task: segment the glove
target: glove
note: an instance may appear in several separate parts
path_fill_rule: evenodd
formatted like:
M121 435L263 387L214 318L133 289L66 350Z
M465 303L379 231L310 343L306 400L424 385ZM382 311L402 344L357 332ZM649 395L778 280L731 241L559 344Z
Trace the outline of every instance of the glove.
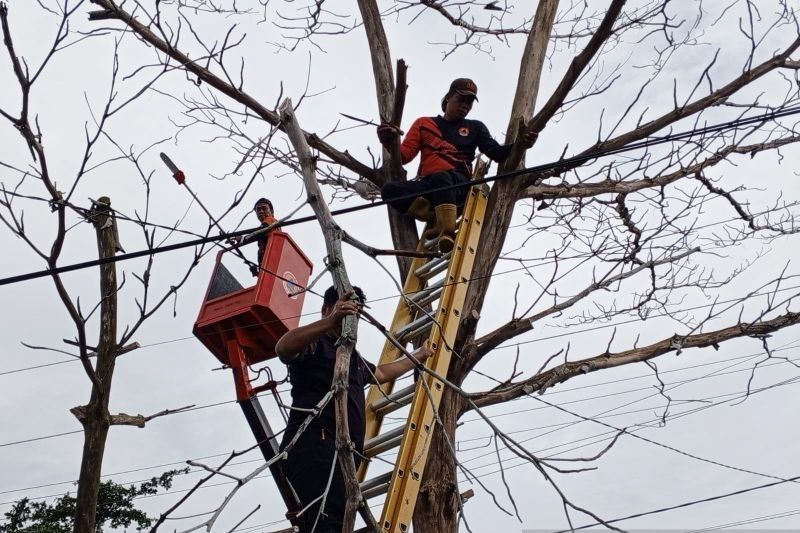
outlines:
M390 124L385 123L377 126L377 135L382 145L386 145L391 143L398 135L398 129L394 126Z

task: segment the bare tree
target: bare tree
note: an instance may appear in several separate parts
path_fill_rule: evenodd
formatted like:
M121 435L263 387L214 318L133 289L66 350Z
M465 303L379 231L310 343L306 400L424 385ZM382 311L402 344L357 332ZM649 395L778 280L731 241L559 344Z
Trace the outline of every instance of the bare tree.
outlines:
M796 12L787 1L732 0L724 6L689 5L660 0L593 2L541 0L535 5L504 2L469 3L456 0L393 1L357 0L358 12L337 12L330 1L264 2L255 7L202 0L143 1L91 0L93 31L134 38L156 58L140 68L188 78L186 97L173 97L183 118L177 133L199 126L231 141L237 165L256 174L270 165L298 175L307 164L280 133L286 127L276 106L261 102L247 86L243 46L250 35L236 25L248 21L279 28L281 39L270 43L283 53L325 48L332 39L363 31L372 68L379 119L402 127L406 90L406 62L413 68L413 57L394 63L385 23L431 25L442 40L426 45L449 61L468 51L491 57L500 46L519 51L519 68L502 81L515 85L505 142L514 143L523 129L539 134L535 160L552 164L526 168L524 147L517 145L491 189L488 212L464 309L470 311L458 334L445 393L415 515L415 532L456 531L463 516L458 463L453 444L459 419L468 412L537 393L589 373L653 359L693 348L714 348L731 339L753 338L766 344L770 334L798 323L800 315L791 308L797 294L784 285L798 273L789 269L722 303L723 288L749 270L760 253L732 262L721 256L722 250L745 243L787 244L798 229L798 200L768 187L769 197L730 178L732 165L747 157L765 157L771 175L786 172L779 164L785 150L800 139L793 111L799 102L800 34ZM467 392L462 386L495 351L544 324L556 324L568 334L581 326L626 318L642 323L656 317L672 317L674 332L640 342L610 338L604 350L574 356L567 345L529 375L513 370L490 389ZM313 153L317 178L334 195L373 197L386 181L405 179L396 145L363 161L333 141L346 127L337 122L326 133L299 132ZM479 335L480 317L500 261L514 261L527 275L523 292L504 324ZM500 444L529 463L558 493L570 522L576 511L601 519L569 499L552 474L563 471L490 425ZM394 248L413 249L419 236L410 219L388 212ZM705 297L715 304L686 310L681 302L692 297ZM307 87L294 108L300 113L314 92ZM221 39L206 28L208 20L227 28ZM408 272L408 258L397 256L400 278ZM729 214L721 220L709 215L709 204ZM612 431L609 447L626 432ZM161 91L155 79L145 90ZM36 134L30 131L28 143L35 147ZM725 264L727 273L717 273L716 264ZM479 80L481 67L469 67ZM255 117L258 127L242 125ZM725 27L725 39L713 30Z
M119 57L114 49L108 96L97 108L87 101L92 123L85 124L82 150L76 152L75 173L50 163L50 153L44 146L50 141L45 124L53 122L38 112L41 102L36 93L48 71L60 58L64 50L94 36L90 33L83 35L70 31L70 19L80 10L81 2L71 5L65 3L55 15L60 19L47 50L39 57L16 48L12 31L13 19L6 4L0 1L0 15L5 53L12 69L2 76L17 83L18 101L3 103L0 112L7 126L19 132L22 150L4 152L0 164L5 174L0 187L0 218L10 233L23 240L49 271L57 296L75 327L75 338L64 340L68 349L24 343L28 348L67 354L79 360L90 383L90 396L87 404L69 409L83 427L84 443L80 466L74 528L76 532L94 533L100 526L95 522L103 461L109 429L114 425L144 427L149 420L178 412L185 408L169 409L147 416L108 412L116 360L140 346L133 340L142 325L177 294L203 253L202 248L196 250L193 259L162 295L151 289L150 279L154 272L155 261L151 254L143 271L131 273L140 286L132 297L139 312L120 334L118 300L127 279L118 280L116 266L111 260L122 250L117 224L119 220L135 223L141 229L144 245L150 249L157 247L157 238L168 237L177 227L160 227L147 221L150 176L140 165L139 158L156 144L137 152L123 149L109 134L109 124L144 92L139 92L126 99L119 98ZM127 163L128 172L140 178L144 191L145 215L131 218L113 211L109 197L99 197L89 205L81 206L73 200L86 178L103 172L103 167L117 159ZM82 230L84 221L91 222L96 231L98 258L107 261L100 266L98 292L86 294L66 281L58 271L65 247L71 242L86 242L87 238ZM32 216L37 217L53 216L52 238L42 238L25 223ZM95 304L85 307L87 299Z

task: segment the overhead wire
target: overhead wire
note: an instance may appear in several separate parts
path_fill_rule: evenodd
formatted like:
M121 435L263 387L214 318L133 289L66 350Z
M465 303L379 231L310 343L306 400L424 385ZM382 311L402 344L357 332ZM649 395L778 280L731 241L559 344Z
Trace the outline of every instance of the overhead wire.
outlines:
M0 444L0 448L42 440L80 433L83 431L81 430L72 431L59 433L36 437ZM217 406L235 403L235 400L229 400L190 408L180 411L185 413ZM516 344L519 345L537 341L546 340L545 338L541 338L530 341L523 341ZM588 328L574 333L580 333L584 331L591 331L598 328ZM518 412L510 412L498 416L503 416L513 414L518 414ZM615 326L619 324L607 324L602 326L604 327ZM549 338L556 338L565 334L558 334ZM726 302L717 302L714 304L707 304L710 305L718 305ZM761 352L752 356L754 357L764 353L765 352ZM461 423L466 423L475 420L466 420ZM67 361L52 363L50 364L60 364ZM791 290L793 287L785 288L782 290ZM779 351L783 348L778 348L772 351ZM771 294L775 291L771 291L767 294ZM650 396L658 395L657 393ZM43 365L39 365L40 368Z
M743 525L747 525L793 516L800 515L800 509L794 509L792 510L784 511L767 515L759 516L719 525L706 527L701 529L696 529L689 531L684 532L686 533L707 533L735 527Z
M567 332L509 344L502 344L494 348L494 350L510 348L538 342L560 338L565 336L615 327L641 321L640 317L632 319L575 330ZM0 371L0 376L13 374L73 362L80 362L76 355L76 358L59 361L4 371ZM530 267L521 267L505 271L497 272L483 276L477 276L447 283L452 284L466 283L479 279L490 278L521 271ZM197 339L193 336L186 336L170 339L166 339L142 345L137 349L146 348L183 341ZM256 327L282 320L305 317L317 314L317 311L257 322L243 327ZM719 301L714 303L682 308L683 311L693 311L733 302L740 300L745 301L741 298L735 298L727 300ZM775 290L766 290L749 295L748 298L754 298L775 293L779 293L791 290L800 289L800 284ZM367 304L373 304L378 302L400 297L398 293L368 300ZM670 318L666 315L652 316L649 319L662 318ZM414 292L409 292L405 294L414 294Z
M649 395L621 404L614 408L604 410L589 417L590 418L602 417L614 412L621 408L630 406L657 396L662 396L662 393L670 392L679 387L705 379L719 375L723 372L740 364L745 361L741 361L701 376L686 380L678 383L667 390L666 385L663 391L659 390ZM552 430L521 441L523 443L552 434L558 431L584 423L584 420L577 420ZM466 460L468 462L494 454L493 452L488 452ZM750 355L750 359L753 359L766 353L766 351ZM677 414L667 417L662 417L667 419L678 418ZM608 435L613 435L614 431L610 431L602 433ZM493 418L498 418L505 415L505 413L493 416ZM793 348L798 341L788 343ZM531 409L521 410L516 413L530 411ZM545 409L546 407L533 408L536 410ZM536 398L530 395L526 395L525 398ZM662 420L661 416L654 420Z
M728 497L775 486L790 482L795 482L800 481L800 476L785 478L777 481L756 486L711 497L695 500L677 505L639 513L616 519L605 521L608 523L612 523L677 509L701 503L722 499ZM161 496L178 493L185 492L191 489L176 491L141 497L146 498ZM237 483L236 481L229 481L206 486L203 486L209 488ZM500 471L476 475L475 477L482 478ZM575 529L584 529L601 524L589 524ZM262 474L252 479L268 477L268 475ZM271 523L276 524L284 521L284 518L279 521ZM514 467L508 467L504 470L507 470ZM527 461L519 465L525 464L528 464Z
M534 452L538 454L548 450L560 448L571 443L575 443L583 441L590 441L568 449L562 450L550 457L559 455L595 444L599 444L603 442L607 442L615 437L618 432L614 430L599 434L600 438L596 439L597 435L586 437L569 442L550 446ZM474 475L477 477L483 477L507 471L522 466L529 465L530 461L523 459L515 464L505 466L491 472ZM800 378L793 378L763 388L755 392L761 392L788 385L798 383ZM700 408L669 417L669 419L692 415L703 410L706 408ZM475 467L471 467L470 471L472 472L501 463L502 459L498 461L493 461L485 465ZM797 482L798 478L792 479L781 477L778 484L786 482ZM639 431L651 426L640 426L629 431ZM721 401L709 407L713 407L725 404L728 401ZM774 478L779 476L772 476L760 474L769 477Z
M615 519L605 520L605 524L611 524L661 513L693 506L698 504L711 502L730 497L740 495L781 485L785 483L800 481L800 476L795 476L783 480L771 482L721 494L704 498L700 498L679 504L655 509L648 511L636 513ZM590 527L604 525L598 521L593 523L575 527L570 530L561 530L555 533L569 533L570 531L586 529Z
M186 464L182 461L166 463L103 475L107 477L168 466L175 466L181 464ZM662 371L661 374L665 374L713 364L719 364L733 360L747 358L751 359L762 355L766 352L760 352L758 353L725 360L706 363L689 368L676 369L669 371ZM0 494L5 494L65 484L72 484L76 481L72 480L10 490L0 491ZM568 389L559 391L555 391L551 394L562 392L569 392L580 389L591 387L611 384L626 380L642 378L652 376L652 374L648 374L631 378L627 378L620 380L615 380L587 386L575 387ZM665 385L674 385L677 383L676 387L684 384L689 381L697 381L711 377L716 377L723 374L712 374L693 379L676 382L665 383ZM221 405L234 403L234 401L225 401L192 408L192 410L197 410ZM594 400L602 398L607 396L593 396L558 405L564 405ZM510 432L508 434L513 434L552 427L551 425ZM196 461L228 455L225 453L208 455L192 460ZM456 444L482 439L485 439L489 437L478 437L467 439L459 439ZM731 396L732 393L708 397L701 400L702 401ZM531 411L527 409L521 410L494 416L503 416ZM784 350L793 349L794 345L770 350L774 353ZM234 463L230 466L255 462L259 462L260 459L251 460ZM653 396L653 395L631 402L624 404L627 406L640 402ZM633 389L614 394L622 394L634 392L643 389ZM51 497L58 496L58 493L53 495L37 497L36 499L45 499ZM482 456L477 456L464 461L467 462L481 458ZM772 364L780 364L787 361L779 359ZM742 372L751 369L743 369L734 371L728 373ZM547 409L547 406L534 408L534 410ZM639 411L630 411L618 414L630 414ZM139 481L129 481L125 483L136 483L147 480L141 480ZM476 468L482 468L496 463L490 463ZM6 505L14 502L2 502L0 505ZM602 418L603 416L597 415L591 418ZM557 424L554 426L561 426L564 424ZM464 452L471 450L458 450ZM619 416L617 415L604 415L607 416ZM60 436L64 434L52 435L55 436ZM642 410L648 410L651 408L645 408ZM522 442L527 442L531 439L528 439ZM653 420L660 420L659 417ZM34 440L41 440L40 437Z
M685 507L699 503L704 503L710 501L774 486L789 482L795 482L800 480L800 476L792 478L785 478L778 481L725 494L684 503L675 506L667 507L655 510L606 521L608 523L622 521ZM192 489L183 489L151 495L141 496L134 498L137 499L152 498L178 494L187 492ZM285 517L278 520L257 526L249 526L246 528L238 529L235 531L243 531L255 529L265 526L278 524L286 521ZM237 481L223 481L223 482L201 486L200 489L206 489L238 483ZM480 478L484 478L500 472L500 469L492 472L477 474L473 477ZM504 467L505 471L528 464L527 460L515 465ZM255 477L252 479L258 479L271 477L269 473L265 473ZM585 525L575 529L584 529L598 524ZM483 468L492 464L476 467ZM14 502L5 502L0 504L1 505ZM43 498L33 498L36 499L45 499ZM578 439L578 441L586 439ZM61 495L59 494L52 497Z
M653 389L649 387L624 390L604 395L582 398L565 402L557 405L568 405L628 394ZM564 422L508 431L504 433L511 434L519 434L538 430L564 426L573 424ZM655 408L649 406L640 409L620 412L613 414L601 414L592 416L591 419L599 419L652 410ZM502 417L527 412L550 409L550 406L540 406L535 408L499 413L492 416L493 420ZM713 377L727 376L753 370L750 368L732 370L707 376L702 379L709 379ZM493 434L460 439L459 443L472 442L492 438ZM705 397L700 400L673 400L672 405L679 406L683 404L709 400L716 397ZM665 382L665 386L674 385L680 385L697 380L686 379L681 381ZM763 365L763 369L778 365L787 364L786 360L777 360L771 363ZM625 405L626 407L654 397L653 395ZM462 422L465 424L469 422L479 422L481 419L473 419ZM800 358L795 358L788 361L792 363L800 362ZM535 396L530 399L537 399Z
M614 149L596 150L563 159L556 162L537 165L457 184L439 187L428 192L441 192L509 179L527 174L539 174L568 167L603 157L646 148L669 142L764 122L800 113L800 105L751 117L734 120L670 135L652 137ZM188 241L77 263L13 276L0 279L0 286L11 284L38 278L152 255L251 234L260 228L254 228L214 236L210 236ZM389 201L382 200L331 211L332 217L387 205ZM286 227L316 220L314 214L280 223L275 227ZM392 200L411 199L417 194L409 194Z
M537 454L575 444L583 443L560 451L542 458L546 459L584 448L596 444L607 442L620 432L616 430L607 430L602 432L557 444L553 444L537 450L533 453ZM743 398L741 392L718 395L712 397L720 400L699 407L665 416L667 421L683 418L712 408L727 404L730 400ZM751 395L760 393L791 385L800 384L800 376L769 385L751 392ZM640 423L634 428L625 431L629 433L636 432L646 429L656 427L651 424L660 424L664 418L658 416L644 423ZM471 467L471 471L492 466L506 460L512 459L519 456L515 455L499 460L493 460L485 464ZM555 432L550 431L519 441L520 444L528 442ZM461 461L463 465L479 458L496 454L491 452ZM524 460L513 467L529 464L528 460ZM759 474L765 477L775 478L775 476ZM717 464L712 461L706 461L710 464ZM730 469L738 470L737 466Z
M75 434L82 433L82 429L73 431L63 432L25 439L4 443L0 443L0 448L6 447L70 435ZM663 374L711 365L712 364L721 364L732 361L743 359L751 359L765 354L765 352L759 352L746 356L740 356L735 358L719 360L690 367L675 369L670 371L660 372ZM227 400L188 408L174 414L175 415L225 405L236 403L236 400ZM554 391L554 394L574 391L584 388L600 386L625 381L647 377L648 375L636 376L638 377L625 378L597 384ZM616 392L600 396L589 397L584 399L576 400L567 403L576 403L629 393L648 389L646 388L642 388ZM492 416L497 417L508 416L525 412L543 409L540 407L530 409L520 410L503 413ZM676 387L702 378L695 378L679 382L671 382L664 385L671 385L677 383ZM782 347L771 350L774 353L794 348L794 346ZM471 422L480 421L480 417L475 419L468 419L461 422L463 424ZM656 396L661 393L655 393L633 403ZM524 396L516 401L523 400L527 397ZM629 406L633 404L628 402L624 406ZM595 416L599 416L608 413L604 412ZM471 440L478 440L478 438Z

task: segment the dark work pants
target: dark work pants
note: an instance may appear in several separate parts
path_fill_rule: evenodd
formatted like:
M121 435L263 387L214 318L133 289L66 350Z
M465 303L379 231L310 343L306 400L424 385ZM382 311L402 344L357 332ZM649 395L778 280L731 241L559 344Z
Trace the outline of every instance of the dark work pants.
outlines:
M435 192L428 192L433 189L470 181L467 176L454 170L435 173L408 181L386 183L381 190L382 199L400 212L405 213L413 202L416 197L421 196L428 200L434 208L439 205L450 204L462 205L466 199L468 191L467 187ZM413 195L407 198L400 198L408 195Z
M289 453L283 467L284 472L295 490L303 507L324 493L328 482L335 453L335 437L328 432L323 432L321 428L312 426L306 429ZM323 512L317 521L321 500L313 505L302 514L300 523L301 533L311 533L315 520L317 525L313 533L341 533L346 501L345 487L337 457L333 476ZM360 465L360 459L356 454L355 458L356 468Z

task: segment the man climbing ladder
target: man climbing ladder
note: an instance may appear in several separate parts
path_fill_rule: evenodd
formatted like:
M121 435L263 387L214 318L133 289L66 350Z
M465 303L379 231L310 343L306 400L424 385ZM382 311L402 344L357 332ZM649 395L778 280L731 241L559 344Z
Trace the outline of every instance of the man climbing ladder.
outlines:
M424 222L436 222L435 226L422 236L429 239L438 237L440 252L449 252L453 247L458 207L463 204L467 194L467 187L442 191L432 191L437 188L470 181L472 174L472 164L477 149L496 162L503 162L511 152L512 144L500 145L491 135L485 125L481 121L465 119L477 98L477 86L471 79L459 78L452 82L448 91L441 100L442 116L417 118L401 143L402 164L410 163L421 151L421 158L417 177L409 181L392 181L383 186L381 196L394 208ZM400 132L397 126L384 123L377 127L378 138L383 145L388 145L395 141ZM537 135L526 131L522 140L526 148L532 147ZM410 195L419 195L415 198L405 198Z

